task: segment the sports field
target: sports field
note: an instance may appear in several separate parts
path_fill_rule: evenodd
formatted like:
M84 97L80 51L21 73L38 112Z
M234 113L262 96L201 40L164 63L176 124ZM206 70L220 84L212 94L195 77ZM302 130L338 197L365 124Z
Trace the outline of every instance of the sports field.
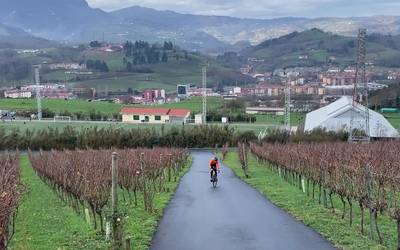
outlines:
M130 106L141 107L144 105L126 105L95 101L90 102L83 100L60 100L44 99L42 102L42 109L47 109L56 113L67 111L70 113L77 113L75 112L88 113L94 110L94 111L109 115L117 113L125 106ZM37 107L36 99L0 99L0 110L21 111L34 111ZM194 113L200 113L202 109L202 99L198 97L193 97L193 98L176 103L171 103L159 105L153 105L157 107L178 108L183 108L190 109ZM211 110L216 109L222 106L223 102L222 98L210 97L207 99L208 103L208 108Z

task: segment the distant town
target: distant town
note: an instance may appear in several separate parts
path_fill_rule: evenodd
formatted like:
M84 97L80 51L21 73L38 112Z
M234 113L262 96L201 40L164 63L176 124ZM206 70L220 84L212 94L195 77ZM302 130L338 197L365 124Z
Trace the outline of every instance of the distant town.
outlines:
M121 104L143 104L150 105L155 104L174 103L195 96L203 96L205 92L207 96L220 97L226 99L232 99L252 96L278 98L284 95L286 80L290 85L292 95L303 96L314 104L324 104L331 99L343 95L351 95L356 78L356 67L350 67L343 68L337 67L301 67L280 69L270 72L258 72L254 70L252 64L260 61L255 58L249 58L248 63L240 69L241 73L254 79L255 84L238 86L225 86L221 89L211 88L204 89L199 87L200 83L177 83L175 92L167 93L166 89L154 88L146 89L140 92L132 88L126 90L101 92L93 88L75 86L71 84L53 83L49 82L37 85L33 82L26 85L0 87L1 98L17 99L24 98L35 98L38 92L42 98L55 99L86 99L92 101L103 101ZM388 87L388 85L380 82L400 80L400 69L383 70L371 68L366 74L370 92ZM43 70L66 70L64 74L93 74L87 67L85 63L59 62L60 63L43 64ZM108 46L98 49L102 51L112 52L119 48L119 46ZM25 50L19 53L41 53L36 50L29 51Z

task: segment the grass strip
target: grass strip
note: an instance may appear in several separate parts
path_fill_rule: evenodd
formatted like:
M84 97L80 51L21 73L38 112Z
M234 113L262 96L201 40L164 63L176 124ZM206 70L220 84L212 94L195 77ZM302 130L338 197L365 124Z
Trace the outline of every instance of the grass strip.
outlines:
M281 178L278 173L273 171L263 162L259 163L254 156L249 155L249 168L250 178L245 178L244 173L240 165L238 154L235 152L229 152L224 163L232 169L239 177L266 197L276 205L315 230L330 241L337 247L341 249L396 249L396 227L394 221L388 217L383 215L379 216L378 223L384 239L384 246L375 241L370 239L367 234L361 234L360 217L360 210L357 205L353 201L353 226L349 227L348 212L345 219L341 218L343 210L341 200L337 197L333 197L334 209L325 207L318 203L318 192L317 187L315 198L309 197L298 188L288 183ZM365 221L365 227L368 231L369 223L369 216L366 212ZM346 209L348 210L348 203Z

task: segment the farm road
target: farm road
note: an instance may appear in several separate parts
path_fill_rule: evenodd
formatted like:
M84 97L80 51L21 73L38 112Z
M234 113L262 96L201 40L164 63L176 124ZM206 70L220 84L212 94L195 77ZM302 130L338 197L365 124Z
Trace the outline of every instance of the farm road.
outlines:
M289 215L271 203L255 190L236 177L229 168L222 166L222 172L219 179L219 184L216 189L212 188L207 165L213 155L206 151L196 151L192 153L194 158L193 165L190 171L183 177L175 195L166 209L163 217L160 222L158 230L153 239L151 250L259 250L263 249L280 250L314 250L335 249L332 244L314 231Z

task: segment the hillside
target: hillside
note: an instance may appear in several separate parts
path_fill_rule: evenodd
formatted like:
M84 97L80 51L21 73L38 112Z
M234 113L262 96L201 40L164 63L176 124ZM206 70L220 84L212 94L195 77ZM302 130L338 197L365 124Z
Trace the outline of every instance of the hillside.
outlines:
M170 92L175 92L177 84L186 84L201 85L201 68L204 63L208 62L210 65L207 78L209 87L225 86L227 85L253 83L254 79L243 75L237 71L221 66L212 59L204 56L189 53L187 58L179 58L178 60L171 54L167 63L146 64L138 67L151 71L146 73L123 72L124 68L123 61L123 53L117 53L107 54L101 53L85 53L84 56L88 58L103 60L110 66L110 72L106 73L97 73L90 78L79 81L75 81L76 86L94 87L99 91L125 90L131 87L140 91L147 88L163 88ZM52 75L44 76L50 80ZM61 73L61 81L65 76Z
M318 28L325 31L348 36L355 36L359 27L367 27L370 33L393 34L400 34L400 17L392 16L382 16L347 18L318 18L314 19L304 18L249 19L220 16L211 16L184 14L171 11L163 11L137 6L111 12L107 12L90 7L85 0L43 0L39 1L23 0L4 1L0 2L0 22L12 26L21 28L30 33L47 39L77 43L104 39L114 42L120 42L128 40L144 40L152 42L158 42L166 40L170 40L186 49L214 53L229 50L237 51L243 47L236 45L249 43L253 45L258 44L265 40L280 37L295 31L302 31L314 28Z
M369 101L371 107L384 108L400 108L400 83L396 83L398 84L393 84L391 85L387 88L371 93Z
M49 41L45 39L36 37L29 34L22 30L17 28L13 28L2 24L0 24L0 49L10 48L17 49L26 49L28 48L33 49L49 47L56 45L56 43Z
M162 46L151 44L148 50L149 51L156 47L153 54L144 54L144 56L156 56L158 62L133 62L138 58L135 56L127 56L124 51L108 52L86 48L60 47L42 50L39 54L18 54L14 51L6 50L0 53L0 86L22 85L32 82L32 65L41 63L72 62L80 63L78 62L98 61L103 62L107 65L108 71L103 71L93 68L89 69L90 74L85 74L71 73L70 70L51 70L45 67L41 72L42 82L57 82L64 83L67 81L74 86L95 87L98 92L116 91L118 90L125 91L129 88L140 91L149 88L163 88L170 92L176 91L176 85L181 84L186 84L201 85L201 66L208 62L210 66L208 72L208 87L220 87L228 85L252 83L255 79L243 75L238 71L222 66L212 58L196 53L191 53L176 47L171 50L166 50L166 61L161 60L164 53ZM128 61L131 65L130 70L128 67ZM2 65L8 65L3 68ZM9 65L13 65L12 69Z
M23 29L37 36L43 37L52 40L69 40L78 33L83 31L88 26L92 26L111 21L110 16L102 10L90 8L85 0L42 0L38 1L26 0L14 0L12 1L0 1L0 22L5 24Z
M241 57L255 57L266 61L257 65L259 68L268 69L279 67L308 66L317 66L323 64L330 58L332 62L335 62L341 65L346 65L353 64L355 56L357 44L356 38L343 36L325 32L318 29L313 29L301 32L294 32L276 39L268 40L258 45L246 49L241 52ZM394 36L374 34L367 37L367 60L381 66L394 67L400 67L400 61L400 36Z

